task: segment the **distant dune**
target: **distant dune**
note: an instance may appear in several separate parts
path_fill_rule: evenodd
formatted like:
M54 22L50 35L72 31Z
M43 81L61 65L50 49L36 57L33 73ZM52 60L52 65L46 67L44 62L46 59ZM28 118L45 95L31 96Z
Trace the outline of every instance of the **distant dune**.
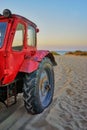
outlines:
M83 56L87 56L87 51L83 51L77 50L73 52L71 51L64 54L67 55L76 55L77 56L78 55Z
M87 56L87 51L83 51L78 50L74 51L59 51L61 52L56 51L52 51L50 52L54 55L70 55L83 56Z

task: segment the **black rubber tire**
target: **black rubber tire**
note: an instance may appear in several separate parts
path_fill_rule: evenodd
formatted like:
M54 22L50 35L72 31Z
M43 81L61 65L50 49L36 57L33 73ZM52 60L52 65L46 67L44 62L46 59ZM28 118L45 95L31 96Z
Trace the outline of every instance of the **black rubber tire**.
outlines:
M52 64L49 58L44 58L40 64L39 65L38 70L35 71L30 74L25 74L24 82L23 93L25 107L29 113L34 114L38 114L42 112L45 108L47 108L52 101L53 97L54 89L54 73ZM41 98L41 94L43 94L44 93L43 97L45 98ZM42 85L45 87L43 87L44 91L42 89ZM41 83L44 83L42 84L41 85L40 87L40 82ZM47 87L48 85L48 89L47 91ZM50 81L47 81L48 79ZM47 73L47 77L46 75ZM41 78L42 76L42 80ZM46 81L44 81L45 79Z

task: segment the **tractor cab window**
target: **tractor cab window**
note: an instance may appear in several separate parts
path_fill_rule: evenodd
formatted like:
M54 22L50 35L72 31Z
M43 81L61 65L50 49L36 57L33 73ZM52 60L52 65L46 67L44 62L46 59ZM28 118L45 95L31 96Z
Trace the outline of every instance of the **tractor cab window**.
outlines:
M25 29L24 30L24 25L23 25L19 23L17 26L15 34L12 45L12 49L15 50L22 50L23 46L24 37L24 33Z
M0 49L2 47L5 35L7 26L7 22L0 22Z
M30 26L28 26L28 28L27 41L29 46L35 46L36 44L36 33L34 27Z

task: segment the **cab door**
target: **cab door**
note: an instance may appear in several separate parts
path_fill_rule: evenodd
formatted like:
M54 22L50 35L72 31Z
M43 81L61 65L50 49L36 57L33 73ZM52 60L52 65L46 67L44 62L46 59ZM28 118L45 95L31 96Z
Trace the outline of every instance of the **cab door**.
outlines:
M7 57L7 61L6 65L7 71L5 72L8 72L7 76L4 80L4 83L8 83L13 81L15 78L17 74L18 73L21 66L24 60L25 52L25 45L26 39L25 41L26 33L26 25L20 22L18 22L15 29L15 33L13 35L12 42L9 53Z
M24 51L25 47L24 49L25 39L25 25L24 27L23 23L18 23L16 29L14 37L12 44L12 54L11 52L12 56L11 54L12 58L11 56L12 60L12 65L15 70L18 70L24 59L24 53L25 55Z

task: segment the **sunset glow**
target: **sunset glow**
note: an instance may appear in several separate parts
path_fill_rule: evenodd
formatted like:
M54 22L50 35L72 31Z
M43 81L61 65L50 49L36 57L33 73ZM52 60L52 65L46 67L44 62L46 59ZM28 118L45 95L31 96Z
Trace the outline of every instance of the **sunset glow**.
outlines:
M2 13L3 9L7 8L11 10L12 10L13 13L21 15L26 17L35 23L36 23L40 31L37 35L38 35L38 48L41 49L60 50L74 50L78 49L83 50L87 50L87 0L42 0L44 1L38 0L30 0L26 1L24 0L20 1L16 0L14 1L10 0L8 1L2 0L0 6L0 13Z

